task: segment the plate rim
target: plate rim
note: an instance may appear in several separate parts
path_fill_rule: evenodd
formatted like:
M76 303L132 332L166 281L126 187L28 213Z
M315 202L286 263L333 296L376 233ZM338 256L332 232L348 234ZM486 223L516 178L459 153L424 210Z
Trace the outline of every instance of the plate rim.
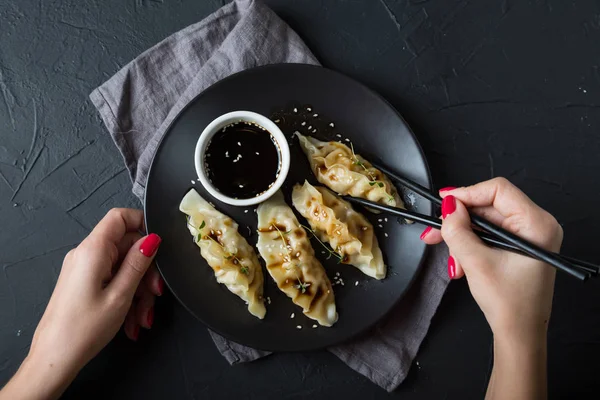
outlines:
M144 190L143 210L144 214L144 225L148 226L147 208L148 202L147 196L150 179L157 155L165 139L170 133L174 125L188 109L208 90L222 83L237 77L257 70L268 69L286 68L290 67L326 71L351 82L379 99L401 119L415 143L425 165L427 183L426 187L433 188L433 181L430 168L424 151L414 132L402 115L390 102L379 93L362 82L343 73L320 65L297 63L278 63L258 66L236 72L208 86L190 100L177 114L169 124L157 145L147 172ZM409 281L404 291L398 298L380 318L360 329L356 333L337 342L317 346L292 349L268 348L259 345L240 343L237 339L208 323L183 302L167 281L157 261L154 262L161 277L178 303L208 329L233 342L259 350L275 352L292 352L315 351L344 344L363 335L387 317L398 305L411 289L422 271L424 263L430 251L430 247L426 246L413 275ZM428 214L433 214L433 206L432 204ZM261 261L261 269L263 265Z

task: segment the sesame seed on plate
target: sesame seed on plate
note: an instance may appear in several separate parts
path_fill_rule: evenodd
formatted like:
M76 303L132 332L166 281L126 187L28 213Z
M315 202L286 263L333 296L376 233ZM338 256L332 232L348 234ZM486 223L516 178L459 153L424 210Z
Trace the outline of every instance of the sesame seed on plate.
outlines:
M238 146L241 146L241 143L239 142L237 142Z
M350 141L347 137L345 140L346 142L350 142Z
M313 113L313 117L316 117L314 118L318 117L318 115L316 112L314 115Z
M267 303L270 304L271 304L271 300L270 297L267 297Z
M389 236L388 233L384 233L384 236L387 237Z
M358 286L359 282L360 281L356 281L355 284L355 286Z
M226 158L227 157L229 157L229 153L227 150L225 153Z
M280 119L277 119L273 122L278 123L280 122Z
M257 155L259 155L259 152L254 153Z
M290 316L291 320L292 319L295 317L295 313L292 313Z
M382 222L383 220L382 219L378 219L378 222Z
M336 276L340 276L340 273L338 272L336 272Z
M336 138L337 137L341 138L343 136L340 134L336 134Z
M298 111L297 107L296 109L295 107L293 110L294 113L297 113Z
M335 127L334 123L330 123L329 125L332 129L333 128Z
M308 128L308 130L311 130L312 128L313 127L309 125Z
M312 133L316 133L317 131L317 129L313 129Z
M378 227L382 228L384 227L380 224L378 224Z
M388 222L388 218L384 218L384 221L387 222Z
M296 328L300 330L301 328L302 330L302 326L301 325L297 325Z
M194 185L195 183L195 181L193 180L191 180L191 184Z
M306 111L307 110L309 112L313 111L312 110L312 108L311 107L307 107Z
M314 325L313 323L312 328L317 328L318 327L315 323Z
M248 213L249 210L247 209L243 211L245 212L243 213Z
M305 126L306 124L306 123L304 120L301 124L301 126Z

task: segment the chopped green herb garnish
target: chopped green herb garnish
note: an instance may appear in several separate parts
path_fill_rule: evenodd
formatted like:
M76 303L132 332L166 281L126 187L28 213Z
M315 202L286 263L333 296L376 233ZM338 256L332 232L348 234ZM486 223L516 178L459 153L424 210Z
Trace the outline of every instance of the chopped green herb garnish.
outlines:
M301 225L301 227L311 233L314 237L328 252L329 253L326 259L330 259L332 257L330 256L334 256L338 259L338 263L342 263L343 257L332 249L327 245L319 239L319 238L313 230L307 226Z

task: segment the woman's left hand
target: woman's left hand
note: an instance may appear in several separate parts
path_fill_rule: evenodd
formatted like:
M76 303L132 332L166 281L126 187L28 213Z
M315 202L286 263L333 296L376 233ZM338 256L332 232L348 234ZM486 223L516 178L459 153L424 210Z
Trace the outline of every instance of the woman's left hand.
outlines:
M122 325L129 339L137 340L140 327L151 328L153 321L154 296L162 294L163 282L155 268L150 267L161 240L158 235L153 234L143 237L139 233L143 228L143 214L140 210L126 209L112 209L99 223L84 241L66 255L57 284L44 314L34 334L30 351L18 372L0 394L0 399L5 395L13 394L10 398L29 398L28 394L37 393L32 397L53 398L58 397L86 363L90 361L116 334ZM11 391L11 389L30 389L25 393Z

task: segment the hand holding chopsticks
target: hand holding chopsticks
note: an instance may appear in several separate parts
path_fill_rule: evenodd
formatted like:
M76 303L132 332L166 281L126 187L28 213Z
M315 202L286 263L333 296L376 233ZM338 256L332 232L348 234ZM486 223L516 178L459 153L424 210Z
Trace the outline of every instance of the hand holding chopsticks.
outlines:
M486 232L476 232L484 242L493 246L527 255L540 260L581 280L586 280L589 276L597 274L600 267L591 263L570 258L548 251L498 226L475 214L471 213L471 222ZM441 225L440 221L431 217L401 209L373 203L362 199L346 197L346 200L406 218L439 229ZM374 165L389 177L436 204L441 205L442 199L428 189L408 179L398 175L380 165Z

